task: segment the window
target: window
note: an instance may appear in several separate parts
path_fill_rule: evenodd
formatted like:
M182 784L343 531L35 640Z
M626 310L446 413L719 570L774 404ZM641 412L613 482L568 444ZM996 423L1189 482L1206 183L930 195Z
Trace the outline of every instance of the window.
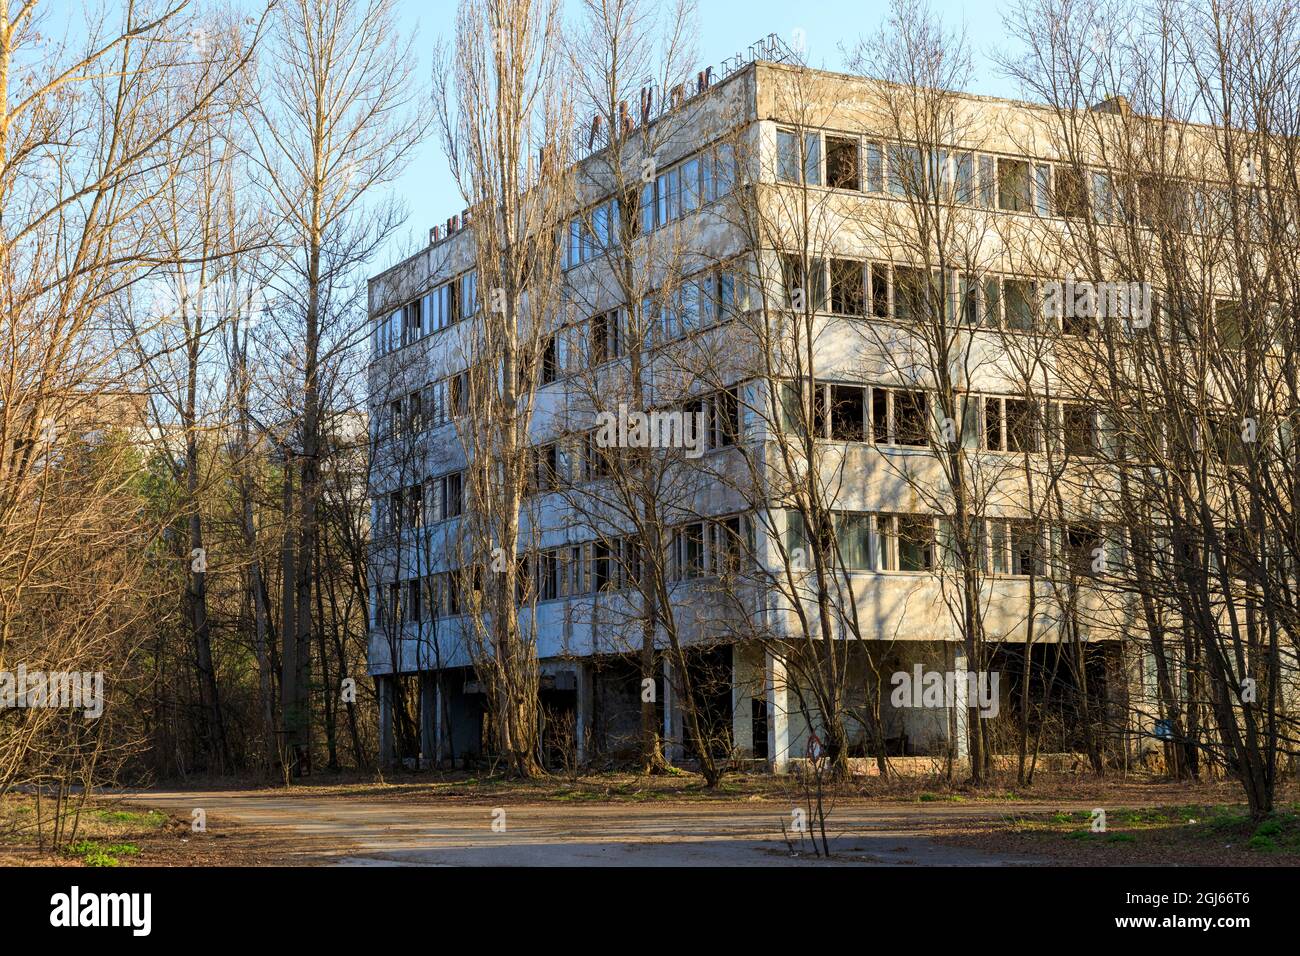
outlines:
M422 392L417 390L409 394L406 401L407 409L407 425L414 432L421 432L425 426L423 407Z
M711 415L711 427L710 446L716 448L734 445L742 434L743 424L741 416L741 406L739 396L739 385L715 393L710 403Z
M680 195L681 177L681 172L679 168L673 168L659 175L656 180L657 210L657 225L664 225L670 223L681 216L681 199Z
M995 157L981 154L978 158L979 186L979 204L986 208L994 208L996 204L997 192L997 163Z
M604 540L592 541L591 582L590 589L599 592L618 590L620 586L619 559L619 552L617 543L612 544Z
M824 304L825 294L825 260L813 259L809 261L810 276L805 277L802 257L796 254L782 254L782 267L787 307L800 312L813 312L820 311Z
M1030 165L1027 161L1003 158L998 158L997 163L998 189L998 208L1006 211L1021 212L1028 212L1033 210L1033 188Z
M479 306L478 293L477 270L469 270L460 277L460 286L457 301L463 315L467 317L477 314Z
M1038 450L1039 431L1038 408L1035 403L1018 399L989 397L984 399L985 419L985 448L994 451L1019 452L1034 452Z
M832 440L859 442L865 440L864 422L865 402L865 389L857 386L841 385L830 385L829 389L830 409L829 436Z
M462 372L447 379L447 415L449 419L463 417L466 413L468 398L468 372Z
M392 400L389 404L389 439L396 439L403 433L404 429L403 402L401 398Z
M1097 526L1089 524L1070 524L1064 529L1063 540L1063 570L1072 575L1091 576L1097 573L1093 568L1099 556L1104 560L1105 554L1101 532Z
M583 475L585 480L594 480L607 477L612 473L611 462L611 456L617 452L615 448L602 448L597 441L597 432L593 431L586 434L584 440Z
M1114 218L1116 204L1114 190L1110 176L1100 172L1093 172L1090 176L1091 205L1094 218L1100 223L1111 223Z
M1063 403L1060 408L1063 451L1070 456L1085 457L1094 455L1098 449L1096 430L1096 418L1094 410L1090 406L1073 403Z
M555 382L558 377L557 346L556 334L552 334L547 339L544 345L541 360L541 373L540 384L545 385Z
M733 515L719 519L713 523L714 535L713 558L714 572L720 575L735 575L744 567L745 557L751 546L748 536L749 523L742 515Z
M869 268L870 293L871 315L880 318L889 318L889 283L890 265L883 263L872 263Z
M778 167L777 172L779 181L795 183L805 182L809 185L819 185L821 181L820 172L820 134L816 132L805 132L801 140L797 130L778 129L777 136Z
M897 515L881 515L877 517L877 529L881 539L882 570L895 570L909 572L919 572L933 569L936 565L935 529L933 519L928 515L901 514Z
M958 277L957 285L959 314L958 321L968 326L977 326L980 320L979 297L979 283L967 275L963 274Z
M835 528L842 567L851 570L871 570L873 567L871 551L871 516L867 514L842 513L835 516Z
M890 145L889 150L889 191L896 196L925 196L924 168L921 151L915 147L896 145Z
M406 498L405 527L412 529L418 529L424 526L424 512L423 505L424 497L422 485L416 485L407 489Z
M858 141L855 139L826 135L826 146L827 182L830 187L854 190L860 190L858 147Z
M530 449L529 479L531 491L542 492L553 490L561 485L558 444L552 442Z
M420 579L416 578L408 580L407 585L406 608L406 618L408 622L419 623L422 619L422 583Z
M435 480L435 486L438 496L439 514L442 519L452 518L461 515L463 502L463 477L461 472L454 472Z
M713 152L713 173L706 185L705 194L709 202L729 194L733 190L738 178L735 150L731 143L720 143Z
M831 259L830 263L831 279L831 311L837 314L859 316L865 315L866 300L863 263L850 260Z
M1021 576L1043 576L1045 569L1042 536L1034 522L1025 520L994 519L988 522L991 569L993 573Z
M1242 421L1223 417L1207 416L1205 428L1208 439L1204 444L1205 449L1212 452L1224 466L1245 466L1248 462L1248 456L1242 432L1243 426Z
M1034 330L1036 324L1037 300L1035 283L1027 280L1006 279L1003 283L1004 288L1005 316L1006 328L1024 331Z
M563 564L560 554L560 549L547 549L537 553L534 564L537 581L536 593L539 601L553 600L562 597L562 574Z
M924 446L928 444L927 407L927 397L923 391L913 390L893 390L891 394L893 401L893 420L894 424L893 443L900 445Z
M422 333L421 308L420 301L416 300L405 305L401 310L403 318L403 329L402 334L404 343L409 343L418 340Z
M616 309L592 317L590 326L591 342L591 365L599 365L623 355L620 316L620 311Z
M1088 216L1089 203L1083 175L1073 167L1058 165L1055 169L1054 205L1060 215L1067 218L1084 219Z
M885 192L884 161L884 154L881 144L869 141L865 146L865 158L866 188L867 192L881 193Z
M704 570L704 526L702 522L695 522L682 527L674 536L675 552L674 560L678 579L696 578L702 575Z
M1046 164L1035 164L1034 169L1034 187L1035 199L1034 208L1036 213L1041 216L1049 216L1053 215L1051 176L1052 176L1051 167Z
M895 316L901 322L924 322L930 320L928 296L930 292L930 287L925 270L912 267L898 267L894 268L895 296Z
M963 204L973 203L974 197L974 172L973 157L970 152L952 152L946 151L942 154L941 165L942 182L944 189L944 196L948 201Z
M1028 401L1012 399L1006 399L1004 425L1007 452L1034 452L1038 450L1039 412L1037 405Z

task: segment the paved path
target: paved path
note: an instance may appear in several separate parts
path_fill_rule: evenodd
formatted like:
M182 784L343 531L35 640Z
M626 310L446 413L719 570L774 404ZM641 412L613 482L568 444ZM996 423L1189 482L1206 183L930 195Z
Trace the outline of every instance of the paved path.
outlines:
M1087 809L1084 805L1010 803L914 804L853 802L835 807L828 825L834 856L830 863L787 851L780 824L791 825L791 812L775 801L700 804L696 803L508 804L504 806L504 832L493 831L494 807L485 803L415 802L357 796L321 796L260 790L207 792L153 791L124 795L130 802L166 809L186 819L194 807L204 808L210 833L229 820L273 837L280 848L304 861L349 865L695 866L848 865L1025 865L1033 860L941 845L931 838L937 826L945 822L997 818L1010 813L1048 812L1059 809Z

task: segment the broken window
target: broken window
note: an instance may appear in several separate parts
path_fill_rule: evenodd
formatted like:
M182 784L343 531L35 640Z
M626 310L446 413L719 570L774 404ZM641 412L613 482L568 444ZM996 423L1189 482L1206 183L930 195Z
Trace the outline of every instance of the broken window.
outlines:
M826 143L827 182L830 187L856 190L860 190L858 149L858 141L852 138L836 137L827 135Z
M832 259L830 263L831 275L831 312L844 315L863 316L865 311L864 263L850 260Z
M865 391L862 387L846 385L829 385L831 406L830 423L830 439L838 441L863 441L865 437L864 433Z
M1063 448L1066 455L1082 457L1090 456L1096 453L1097 449L1096 423L1094 410L1086 405L1074 403L1063 403L1061 407L1061 424L1063 440Z
M894 390L893 394L894 444L920 446L927 445L929 440L927 397L925 392L918 390Z
M1089 205L1083 175L1073 167L1058 165L1055 170L1054 206L1057 212L1062 216L1068 218L1082 219L1087 217Z

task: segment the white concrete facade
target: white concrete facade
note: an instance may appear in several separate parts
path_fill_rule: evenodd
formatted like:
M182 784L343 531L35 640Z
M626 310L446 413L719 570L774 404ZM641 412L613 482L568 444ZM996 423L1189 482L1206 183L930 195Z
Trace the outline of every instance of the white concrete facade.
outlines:
M466 463L452 423L430 408L427 390L458 373L465 323L437 330L433 296L448 282L459 286L474 263L469 231L460 230L370 282L370 306L378 349L370 370L372 420L386 421L391 404L421 394L420 433L380 439L373 471L375 608L370 653L370 671L384 683L393 673L422 675L422 756L440 762L459 754L443 722L461 720L460 706L472 681L465 616L424 606L411 614L410 581L425 582L453 567L455 517L448 478ZM884 673L882 723L899 752L966 754L965 684L955 708L893 708L888 699L889 675L922 664L928 669L964 671L966 658L949 580L933 570L902 569L893 516L933 513L927 493L943 484L932 450L878 437L876 441L828 439L823 467L837 475L835 510L870 517L864 536L871 566L849 571L863 646L846 671L851 686L866 686L869 669ZM859 168L859 188L819 187L817 234L825 244L820 256L861 263L868 283L888 273L892 310L898 269L907 263L885 223L898 223L903 199L871 184L872 144L888 144L875 87L862 80L757 63L701 93L674 146L655 158L660 170L687 160L730 136L752 148L744 177L779 192L779 133L793 124L817 137L817 180L826 184L832 139L853 141ZM572 694L582 758L598 735L601 661L630 658L640 644L640 622L634 597L618 589L586 591L573 580L520 615L536 633L546 689ZM792 669L770 646L740 642L727 649L731 745L740 757L759 755L778 771L805 754L819 722L795 687ZM925 373L898 360L915 347L900 326L827 310L817 320L818 382L861 390L863 432L897 423L902 391L926 387ZM1012 570L1017 554L1004 527L1004 573L989 573L979 592L989 633L1008 646L1023 641L1031 625L1038 642L1056 641L1062 619L1049 582L1039 580L1038 612L1029 620L1029 578ZM968 152L977 181L986 158L997 161L1051 164L1050 150L1026 154L1026 143L1048 143L1045 117L1024 105L969 96L960 101L980 142L951 144ZM1014 375L1002 353L1006 337L971 329L971 421L958 425L962 442L985 443ZM746 241L721 197L683 218L698 263L726 261L746 250ZM545 495L523 531L536 548L582 549L594 540L576 513L571 496ZM709 643L739 626L734 611L713 600L704 574L675 585L688 642ZM706 453L682 514L727 516L754 506L709 473L731 468L725 448ZM1034 215L995 206L979 213L999 222L981 253L1001 262L996 275L1017 275L1012 246L1053 225ZM533 428L539 446L571 432L584 413L562 379L539 388ZM686 757L677 677L664 665L659 698L665 754L673 761ZM1078 595L1099 641L1114 639L1132 611L1099 590ZM766 636L798 633L793 609L782 595L752 596ZM1025 488L1013 475L993 482L986 513L990 521L1019 515ZM727 349L725 323L698 336L737 362L733 380L748 389L746 401L763 401L740 346ZM772 570L780 566L776 535L792 535L779 508L773 525L754 527L756 558ZM591 263L570 269L569 281L593 313L620 305L597 290ZM420 487L420 519L390 534L391 516L409 506L392 495ZM812 115L792 116L787 105L806 82L814 95ZM988 448L984 458L1011 473L1016 458L1010 449ZM707 531L700 542L701 564L711 569L717 540ZM742 440L763 443L764 425L746 419ZM579 464L557 454L568 480L580 485ZM1038 538L1045 555L1062 549L1061 540ZM405 345L390 341L394 328L409 330ZM593 556L580 551L585 575ZM860 742L863 728L849 721Z

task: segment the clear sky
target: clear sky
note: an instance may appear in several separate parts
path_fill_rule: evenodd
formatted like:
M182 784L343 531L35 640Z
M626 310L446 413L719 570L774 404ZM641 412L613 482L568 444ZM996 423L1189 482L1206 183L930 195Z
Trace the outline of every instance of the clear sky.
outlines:
M699 31L696 43L701 67L718 64L769 33L777 33L789 44L798 29L803 31L810 65L836 70L841 64L840 46L852 47L859 37L879 29L887 7L879 0L698 0ZM429 227L460 211L465 206L448 172L437 137L432 135L419 149L411 165L394 187L407 203L409 214L402 237L390 244L390 259L399 258L399 250L423 243ZM967 92L1014 97L1016 91L989 60L988 52L1004 42L1000 4L992 0L930 0L931 6L951 28L964 27L976 59L975 81ZM400 0L404 30L416 36L415 45L421 60L416 73L427 86L431 65L431 49L439 37L453 32L456 0ZM374 275L390 262L376 262L369 271Z

